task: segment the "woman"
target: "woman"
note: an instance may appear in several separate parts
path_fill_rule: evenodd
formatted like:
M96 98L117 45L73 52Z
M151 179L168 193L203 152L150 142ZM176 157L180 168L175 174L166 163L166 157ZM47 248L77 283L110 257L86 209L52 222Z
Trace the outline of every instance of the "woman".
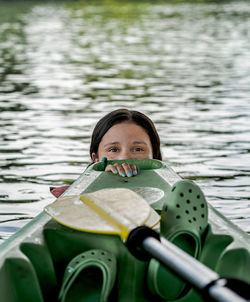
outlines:
M93 162L93 163L101 161L104 156L109 160L143 159L155 159L162 160L162 157L160 149L160 138L152 121L145 115L137 111L122 109L118 109L107 114L97 123L93 131L90 147L90 156ZM105 171L110 171L123 177L129 177L136 176L138 171L136 165L124 163L117 163L106 167ZM61 195L69 186L64 186L59 188L52 188L51 193L57 197Z
M160 141L159 136L152 121L145 115L139 112L125 109L120 109L113 111L103 117L97 124L94 129L92 136L90 148L90 155L94 163L95 162L101 161L104 156L109 160L124 160L133 158L137 159L144 158L142 159L150 158L162 160L162 157L160 149ZM106 171L111 171L114 173L118 173L123 177L127 176L130 177L137 174L137 168L133 165L124 164L107 165Z

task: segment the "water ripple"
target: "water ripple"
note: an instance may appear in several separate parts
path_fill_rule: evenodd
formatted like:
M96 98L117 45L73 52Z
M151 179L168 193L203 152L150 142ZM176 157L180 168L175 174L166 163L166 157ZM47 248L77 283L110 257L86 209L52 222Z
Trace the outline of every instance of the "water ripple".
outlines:
M164 156L182 176L193 179L202 186L210 202L231 220L246 231L250 233L249 183L250 167L250 105L249 98L250 76L250 56L249 52L250 38L250 4L246 1L188 3L160 1L122 2L110 1L110 5L99 1L61 2L33 2L28 4L18 2L1 5L0 18L0 168L0 241L6 239L42 210L44 206L53 200L48 187L72 183L85 168L90 160L88 151L91 132L97 120L112 109L125 107L143 111L154 120L161 137Z

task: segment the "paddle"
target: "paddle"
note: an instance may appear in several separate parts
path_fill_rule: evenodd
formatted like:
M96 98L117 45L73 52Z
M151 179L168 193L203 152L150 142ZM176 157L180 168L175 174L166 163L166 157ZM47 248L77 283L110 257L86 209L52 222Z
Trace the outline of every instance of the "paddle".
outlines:
M146 258L147 254L156 259L166 267L192 286L204 297L206 301L231 302L243 302L250 301L249 298L250 289L249 285L242 281L241 280L221 278L218 274L207 267L169 241L161 237L161 242L154 233L154 231L145 227L138 227L131 231L126 243L130 251L139 259ZM240 296L243 295L247 297L246 299ZM235 287L237 288L237 292L235 292ZM234 288L233 291L230 287Z
M160 217L148 204L144 199L132 190L119 188L120 189L107 189L101 190L91 193L87 193L81 196L77 195L60 197L53 203L47 206L45 210L53 219L62 224L75 229L89 232L109 234L118 234L125 242L131 230L140 225L145 225L152 228L160 221Z
M117 234L125 241L130 251L136 256L140 258L147 258L148 255L152 256L183 279L192 285L200 292L211 298L215 301L224 302L240 302L247 301L226 286L226 279L221 279L219 275L205 266L170 242L166 240L159 241L159 235L151 229L159 222L159 215L152 210L146 201L134 192L127 189L106 189L95 192L80 195L60 197L52 204L45 208L46 212L57 221L62 224L75 229L89 232L111 234ZM144 225L149 227L139 227Z

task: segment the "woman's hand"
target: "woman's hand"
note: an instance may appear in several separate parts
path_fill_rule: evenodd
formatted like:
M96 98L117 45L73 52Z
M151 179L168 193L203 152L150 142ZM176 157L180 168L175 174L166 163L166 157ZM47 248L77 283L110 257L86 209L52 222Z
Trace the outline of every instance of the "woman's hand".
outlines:
M107 165L107 168L106 166L105 171L110 171L114 173L114 174L118 174L123 177L129 177L136 176L138 172L138 169L136 165L132 164L125 163L119 164L121 163L116 163L113 165Z

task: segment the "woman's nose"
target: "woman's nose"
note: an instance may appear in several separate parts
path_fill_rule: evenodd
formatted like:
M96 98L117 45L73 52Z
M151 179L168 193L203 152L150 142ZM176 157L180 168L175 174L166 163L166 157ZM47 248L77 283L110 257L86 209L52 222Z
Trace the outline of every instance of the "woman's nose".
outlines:
M126 150L122 151L119 155L119 160L128 159L129 159L133 158L133 154L129 151Z

